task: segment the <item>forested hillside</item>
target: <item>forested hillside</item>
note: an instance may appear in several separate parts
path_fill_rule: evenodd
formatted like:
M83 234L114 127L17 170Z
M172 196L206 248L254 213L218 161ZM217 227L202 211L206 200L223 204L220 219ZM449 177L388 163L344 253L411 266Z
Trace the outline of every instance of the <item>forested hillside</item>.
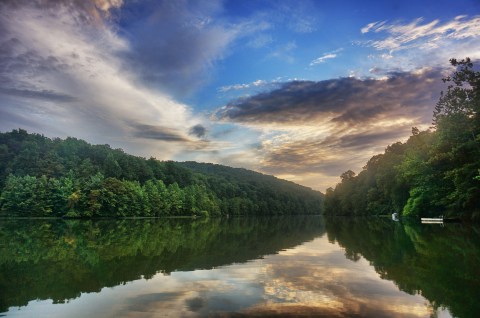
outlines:
M372 157L361 172L357 176L350 170L341 175L341 182L334 188L327 189L325 204L325 213L332 215L372 215L399 212L405 216L413 216L417 217L442 215L446 216L480 220L480 72L475 70L472 62L468 59L460 61L452 59L451 64L457 68L453 75L442 80L449 84L447 93L442 93L433 113L433 130L421 131L413 127L411 136L406 143L398 142L387 147L385 153Z
M321 212L323 196L320 192L269 176L251 171L210 164L162 162L153 158L147 159L130 155L119 149L113 149L106 145L91 145L84 141L73 138L61 139L51 139L19 129L6 133L0 133L0 216L43 216L95 217L160 216L193 215L261 215L284 214L317 214Z

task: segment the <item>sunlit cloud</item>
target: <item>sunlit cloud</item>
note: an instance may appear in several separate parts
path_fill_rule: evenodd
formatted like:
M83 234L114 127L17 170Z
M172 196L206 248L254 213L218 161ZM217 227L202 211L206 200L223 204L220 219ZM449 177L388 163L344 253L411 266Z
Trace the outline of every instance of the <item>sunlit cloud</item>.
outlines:
M310 64L310 66L316 66L314 65L325 63L327 60L336 58L338 53L342 51L344 49L339 49L332 52L326 53L322 55L322 56L318 58L313 60Z
M141 84L143 80L161 69L168 73L168 69L163 66L165 59L160 55L156 61L152 55L145 55L141 62L149 64L148 73L141 67L134 69L125 67L128 57L141 54L140 41L132 42L130 38L121 36L110 22L114 14L109 11L121 8L123 1L69 2L3 2L0 14L0 44L0 110L2 131L20 127L52 136L75 136L96 143L106 143L126 148L131 152L146 156L155 156L160 159L171 159L189 151L209 152L222 147L222 143L209 142L206 138L208 124L207 119L193 113L189 106L177 102L167 94ZM225 43L221 41L204 47L205 51L189 42L191 54L206 54L202 59L191 61L187 56L176 56L186 69L176 68L175 72L187 72L190 77L201 72L199 64L215 59ZM212 27L215 35L231 33ZM166 76L174 82L175 73ZM182 18L181 6L176 14ZM186 13L183 18L191 16ZM149 37L140 39L146 41Z
M366 25L365 27L361 28L361 32L362 34L367 33L375 29L376 28L378 28L385 24L386 21L381 21L383 22L373 22Z
M324 63L326 60L336 58L337 56L337 54L326 54L314 60L310 63L310 67L311 66L318 64Z
M450 57L479 59L480 16L455 15L424 18L408 17L397 21L393 15L357 19L349 36L356 33L358 38L342 38L343 34L330 34L322 29L334 27L326 9L314 1L299 1L264 2L260 5L233 4L219 0L193 1L55 0L5 0L0 3L0 124L3 131L19 128L59 137L74 136L95 143L108 143L134 154L161 159L206 161L259 170L319 189L335 185L342 170L352 169L358 171L370 156L382 151L390 143L407 138L413 125L424 129L430 125L433 107L442 89L441 77ZM229 68L252 64L255 69L241 70L233 77ZM342 76L324 81L314 81L325 76ZM342 67L335 67L341 56ZM357 45L346 48L350 41ZM216 110L220 102L226 106Z
M365 46L370 47L380 52L375 58L375 63L379 64L386 68L395 68L400 67L404 70L411 70L417 67L447 65L449 59L469 57L473 59L480 58L479 40L480 36L480 16L471 17L462 15L447 21L436 20L426 21L422 18L418 18L408 23L383 21L370 23L361 29L363 36L371 39L359 43Z
M392 52L415 47L420 48L438 48L441 41L448 40L457 40L471 38L475 38L480 36L480 16L476 16L470 19L466 16L458 16L452 20L442 23L438 20L434 20L430 22L424 23L421 17L407 24L397 23L388 24L387 21L371 23L360 30L363 33L373 32L378 33L385 32L389 36L380 40L374 40L370 42L370 45L379 50L389 50Z
M334 180L347 167L359 170L371 156L384 150L386 146L399 140L404 140L410 133L413 126L425 129L431 124L432 109L443 87L442 72L436 69L424 69L409 73L405 72L385 73L378 79L343 78L318 82L308 81L296 81L284 83L277 89L233 101L217 111L215 115L218 120L234 122L252 129L258 129L264 132L260 137L261 145L259 150L261 154L260 165L262 171L282 176L295 175L294 180L309 178L308 184L303 179L302 184L322 189Z
M269 83L268 82L264 80L260 80L260 79L250 83L238 84L229 85L220 87L218 90L220 92L225 92L233 90L241 90L253 87L257 87L264 86Z

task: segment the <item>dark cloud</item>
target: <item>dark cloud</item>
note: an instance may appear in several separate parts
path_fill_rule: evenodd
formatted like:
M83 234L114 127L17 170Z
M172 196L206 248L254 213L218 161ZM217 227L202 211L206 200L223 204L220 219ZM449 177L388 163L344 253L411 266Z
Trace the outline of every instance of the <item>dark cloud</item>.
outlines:
M22 128L28 128L29 130L42 131L43 125L35 120L32 120L28 113L18 112L18 109L9 109L0 107L0 123L1 131L7 131L21 127ZM0 99L0 104L7 103L10 101L6 100Z
M199 124L196 125L190 128L189 133L191 135L195 136L199 138L202 138L206 136L207 130L203 125Z
M409 126L404 128L390 129L382 131L374 132L365 132L354 134L345 135L332 142L331 146L344 149L349 148L353 150L361 150L367 148L365 147L371 148L375 146L381 145L385 145L385 141L397 140L409 134Z
M310 81L295 81L286 83L278 89L234 101L217 111L216 115L219 119L240 122L289 124L315 122L326 117L332 117L333 122L343 123L366 122L400 115L420 118L430 116L435 103L443 86L441 81L442 75L440 70L435 69L416 73L390 73L388 79L368 79L346 78L335 79L316 82Z
M45 78L47 75L67 69L69 66L62 62L56 57L51 55L43 56L31 49L27 49L29 43L23 43L19 39L7 35L7 31L0 36L0 85L4 88L14 88L34 90L34 87L25 83L36 77L41 77ZM0 27L3 22L0 15Z
M227 45L233 40L234 31L220 24L215 18L220 12L222 6L220 1L151 1L143 2L141 7L136 3L132 2L125 5L123 9L120 24L128 30L127 36L131 45L131 50L123 56L126 60L125 67L139 72L140 77L144 84L150 85L180 96L187 94L204 82L208 76L207 72L217 59L221 58Z
M134 128L133 136L140 138L151 139L170 142L189 142L191 141L180 134L180 133L170 128L152 125L138 124L132 124L131 127Z
M43 90L39 91L23 89L8 89L0 87L0 94L3 94L17 97L35 99L46 100L56 102L72 102L77 100L77 98L66 94L58 93L53 91L47 90Z

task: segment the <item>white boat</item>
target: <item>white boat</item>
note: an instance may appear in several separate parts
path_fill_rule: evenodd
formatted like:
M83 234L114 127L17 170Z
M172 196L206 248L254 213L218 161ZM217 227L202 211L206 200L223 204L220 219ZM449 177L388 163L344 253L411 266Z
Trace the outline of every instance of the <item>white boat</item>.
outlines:
M399 214L395 212L396 213L392 213L392 220L395 221L399 221Z
M439 217L437 218L421 218L421 223L428 224L443 224L444 220L443 217Z

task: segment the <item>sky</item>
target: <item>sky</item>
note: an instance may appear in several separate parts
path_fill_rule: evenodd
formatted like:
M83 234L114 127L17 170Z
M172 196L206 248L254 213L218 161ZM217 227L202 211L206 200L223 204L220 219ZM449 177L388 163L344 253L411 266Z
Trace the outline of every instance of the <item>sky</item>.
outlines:
M359 173L370 157L383 151L390 144L408 139L412 128L428 129L431 125L434 106L445 86L441 79L452 72L448 59L469 57L474 61L480 58L480 0L395 1L221 0L196 1L112 0L1 0L0 5L0 132L21 128L50 137L77 137L94 144L107 144L131 154L165 160L210 162L249 169L283 178L322 191L338 182L340 174L349 169Z

